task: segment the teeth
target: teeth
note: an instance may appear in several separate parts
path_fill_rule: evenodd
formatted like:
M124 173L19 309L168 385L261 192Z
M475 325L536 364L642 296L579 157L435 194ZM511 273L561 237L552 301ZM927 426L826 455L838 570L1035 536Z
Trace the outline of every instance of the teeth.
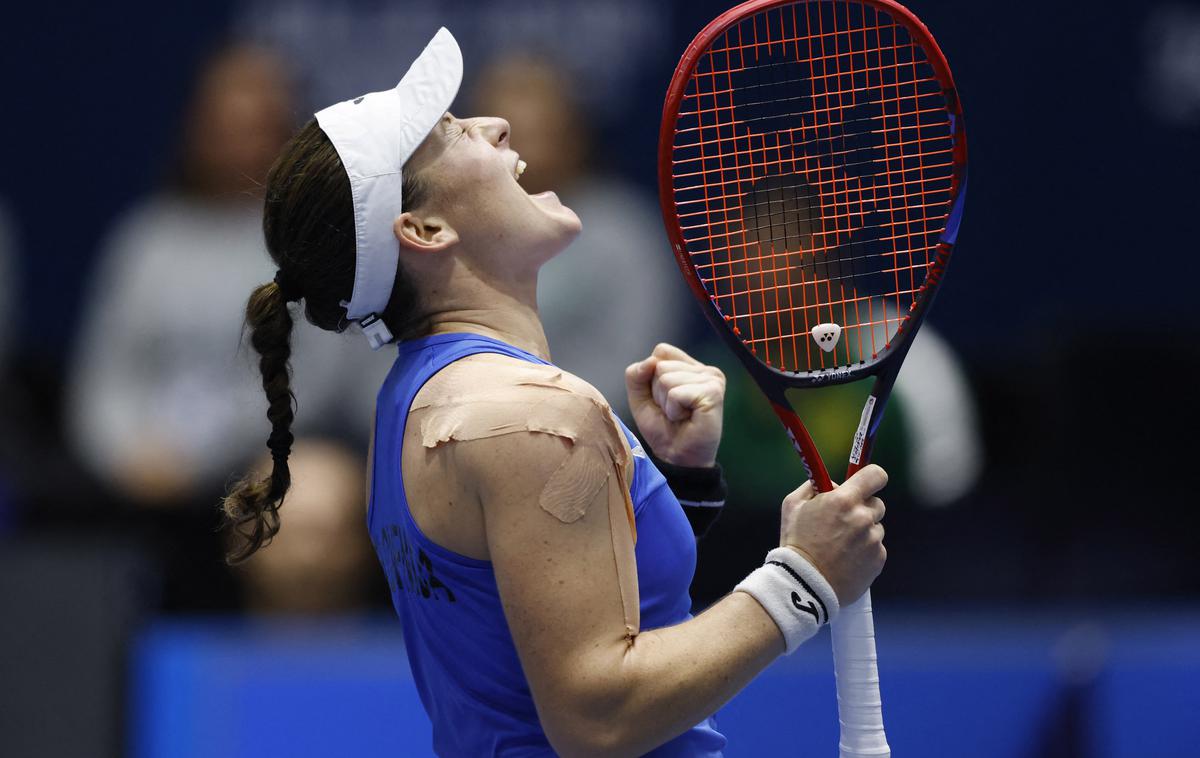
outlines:
M527 165L524 160L518 160L516 168L515 176L519 179L526 169Z

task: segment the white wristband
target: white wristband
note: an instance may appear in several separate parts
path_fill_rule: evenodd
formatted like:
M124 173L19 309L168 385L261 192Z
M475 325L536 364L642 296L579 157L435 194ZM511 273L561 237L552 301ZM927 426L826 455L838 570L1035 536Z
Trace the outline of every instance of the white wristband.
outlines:
M764 565L747 576L735 589L753 596L767 612L779 628L785 639L786 653L790 653L815 634L820 627L836 618L839 610L838 600L832 588L818 570L797 551L787 547L781 547L768 552Z

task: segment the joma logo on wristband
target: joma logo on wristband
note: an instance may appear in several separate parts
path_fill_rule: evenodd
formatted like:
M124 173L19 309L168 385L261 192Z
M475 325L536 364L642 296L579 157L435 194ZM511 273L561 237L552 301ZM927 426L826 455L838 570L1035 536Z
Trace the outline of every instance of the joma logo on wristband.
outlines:
M791 595L793 605L799 610L812 613L819 625L829 620L829 615L824 603L812 588L792 567L781 561L769 560L765 564L780 567L804 589L807 594L815 600L815 606L811 600L807 606L800 603L800 597L798 593L793 591ZM818 605L821 613L815 612ZM821 619L824 614L824 620Z
M820 623L820 617L815 603L811 601L803 603L799 594L793 591L791 594L791 601L796 609L812 614L818 623Z

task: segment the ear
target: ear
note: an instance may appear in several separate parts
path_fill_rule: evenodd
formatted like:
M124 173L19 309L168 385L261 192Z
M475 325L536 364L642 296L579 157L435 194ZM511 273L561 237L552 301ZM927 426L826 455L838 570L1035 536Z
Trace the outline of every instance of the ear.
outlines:
M436 216L419 216L411 212L403 212L394 220L393 233L403 248L419 253L433 253L442 251L458 242L458 235L444 220Z

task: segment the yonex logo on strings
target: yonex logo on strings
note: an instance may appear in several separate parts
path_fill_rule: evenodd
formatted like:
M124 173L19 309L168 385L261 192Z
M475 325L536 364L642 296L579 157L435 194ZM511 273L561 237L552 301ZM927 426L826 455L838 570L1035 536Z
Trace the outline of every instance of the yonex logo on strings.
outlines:
M832 351L840 339L842 331L841 326L835 323L826 323L815 326L811 331L812 337L823 351L828 352Z

